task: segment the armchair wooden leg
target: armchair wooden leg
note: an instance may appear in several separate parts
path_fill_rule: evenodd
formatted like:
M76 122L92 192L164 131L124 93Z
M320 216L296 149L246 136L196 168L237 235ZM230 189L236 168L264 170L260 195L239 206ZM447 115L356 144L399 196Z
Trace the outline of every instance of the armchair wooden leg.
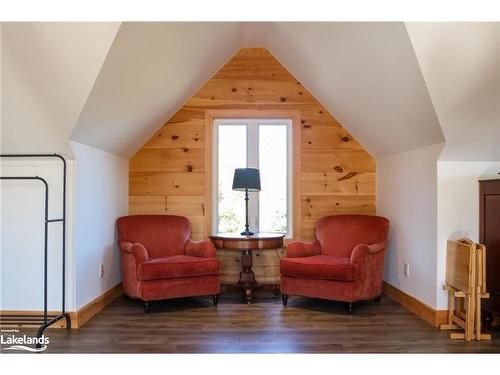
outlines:
M347 305L347 311L348 315L352 315L353 313L353 304L352 302L348 302Z
M216 294L212 295L212 297L214 306L217 306L218 305L219 295L221 294Z
M287 304L288 299L288 295L284 294L282 294L282 301L284 306L288 305Z
M280 289L279 285L275 285L273 291L273 296L276 298L278 298L280 293Z
M149 303L150 302L146 301L144 303L144 311L147 315L150 311L150 308Z
M374 299L374 301L376 304L380 303L381 299L381 296L380 295L378 296Z

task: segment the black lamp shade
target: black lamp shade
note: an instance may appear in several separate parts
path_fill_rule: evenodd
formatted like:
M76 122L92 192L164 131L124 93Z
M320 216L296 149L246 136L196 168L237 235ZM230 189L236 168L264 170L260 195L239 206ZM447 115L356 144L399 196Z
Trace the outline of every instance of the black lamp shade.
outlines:
M235 171L233 181L232 190L243 191L247 189L251 192L256 192L261 190L260 178L260 174L258 169L252 168L236 168Z

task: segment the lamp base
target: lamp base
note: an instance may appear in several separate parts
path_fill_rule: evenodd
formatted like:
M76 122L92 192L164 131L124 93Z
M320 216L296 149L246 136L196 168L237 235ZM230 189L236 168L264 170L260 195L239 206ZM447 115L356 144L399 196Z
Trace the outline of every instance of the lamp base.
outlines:
M254 233L248 230L246 230L240 233L240 234L245 236L249 236L254 235Z

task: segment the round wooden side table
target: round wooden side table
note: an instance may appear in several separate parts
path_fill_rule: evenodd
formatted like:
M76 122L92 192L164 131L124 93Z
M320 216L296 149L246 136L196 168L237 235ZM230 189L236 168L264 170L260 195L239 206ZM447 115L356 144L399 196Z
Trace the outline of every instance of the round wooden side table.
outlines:
M272 233L256 233L250 236L246 236L238 234L226 233L218 233L209 237L217 249L240 251L242 252L241 259L241 263L242 269L237 286L244 290L245 294L245 302L248 304L252 303L253 291L258 286L252 266L252 250L259 250L278 249L283 247L283 242L284 234ZM276 285L275 292L278 290Z

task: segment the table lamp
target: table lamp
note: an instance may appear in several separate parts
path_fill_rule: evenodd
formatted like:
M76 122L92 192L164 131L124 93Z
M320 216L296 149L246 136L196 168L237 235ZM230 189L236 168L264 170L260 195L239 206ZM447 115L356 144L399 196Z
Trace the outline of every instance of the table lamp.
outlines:
M245 210L246 216L245 227L245 231L241 232L241 235L250 236L255 234L249 230L248 217L248 200L249 202L248 192L257 192L261 190L260 178L260 174L258 169L252 168L236 168L234 175L232 189L238 191L245 191Z

